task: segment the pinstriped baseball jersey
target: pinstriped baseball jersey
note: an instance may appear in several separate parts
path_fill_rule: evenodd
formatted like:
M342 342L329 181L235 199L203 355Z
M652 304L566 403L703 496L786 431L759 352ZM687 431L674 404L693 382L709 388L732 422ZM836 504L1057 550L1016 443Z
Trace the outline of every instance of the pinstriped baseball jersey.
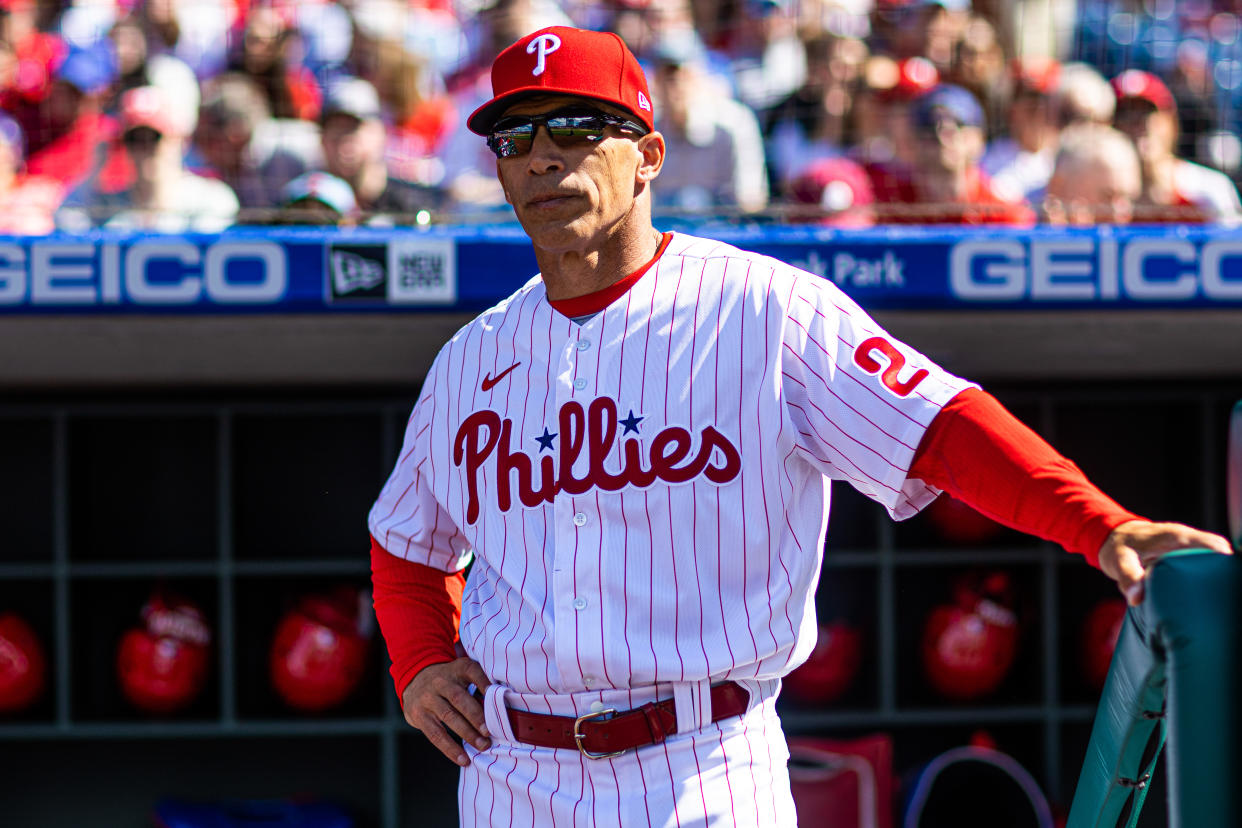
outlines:
M846 481L901 520L933 500L938 491L905 475L921 436L942 405L968 385L887 334L833 284L773 259L713 241L675 233L662 256L624 295L586 321L574 322L551 308L538 277L458 332L436 358L410 419L399 459L369 516L370 532L390 553L451 572L473 563L463 599L461 642L491 679L522 693L565 693L704 679L780 677L805 659L815 639L814 597L829 512L829 481Z

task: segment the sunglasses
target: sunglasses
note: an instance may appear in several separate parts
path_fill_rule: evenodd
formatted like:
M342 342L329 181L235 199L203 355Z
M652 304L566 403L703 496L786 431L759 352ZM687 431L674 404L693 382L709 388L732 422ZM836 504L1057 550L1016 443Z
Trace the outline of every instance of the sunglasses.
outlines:
M136 148L151 148L158 144L162 138L162 134L153 129L145 127L136 127L125 132L122 137L123 142L127 147Z
M524 155L530 151L538 126L544 126L553 142L559 147L568 148L601 141L608 127L613 126L623 131L644 135L648 132L645 126L634 121L597 110L586 108L577 107L570 109L563 109L539 115L507 116L496 122L487 138L487 145L499 159Z

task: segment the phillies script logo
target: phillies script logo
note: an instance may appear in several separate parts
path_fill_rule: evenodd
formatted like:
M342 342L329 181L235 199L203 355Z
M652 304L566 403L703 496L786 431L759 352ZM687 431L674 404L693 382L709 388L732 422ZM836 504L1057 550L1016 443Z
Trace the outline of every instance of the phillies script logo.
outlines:
M467 524L475 524L480 513L479 474L484 463L496 455L495 480L498 508L505 513L513 506L512 474L516 471L517 497L526 508L552 502L559 492L578 496L594 488L615 492L629 486L645 489L659 479L671 484L684 483L702 475L715 484L724 484L739 476L742 462L737 447L711 425L701 430L696 450L694 435L682 426L669 426L656 434L645 451L638 437L624 438L627 433L638 434L641 419L631 411L627 419L619 420L615 400L600 396L586 407L573 400L560 407L555 434L545 426L543 436L531 438L541 446L536 456L512 449L513 421L487 409L467 416L456 433L453 450L454 465L465 466L468 487ZM621 443L623 462L615 473L605 468L605 460L616 446L619 424L624 426ZM590 463L583 477L576 477L572 467L585 452ZM551 445L559 439L556 451Z

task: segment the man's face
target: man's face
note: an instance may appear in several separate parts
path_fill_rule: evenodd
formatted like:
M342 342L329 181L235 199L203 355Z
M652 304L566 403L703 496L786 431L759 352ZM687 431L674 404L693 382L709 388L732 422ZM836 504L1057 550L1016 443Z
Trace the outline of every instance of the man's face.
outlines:
M138 178L148 181L155 180L159 175L162 157L166 154L168 141L164 135L149 126L136 126L126 130L122 137L124 146L132 161Z
M1115 127L1130 137L1134 142L1141 161L1145 164L1161 161L1172 156L1177 138L1177 124L1175 116L1169 112L1159 110L1153 105L1143 100L1126 100L1118 104L1115 116Z
M323 125L321 137L325 163L328 171L337 176L352 181L365 165L382 159L385 138L383 124L376 120L361 120L351 115L342 113L329 116Z
M916 134L918 169L928 171L962 172L973 166L981 155L983 143L982 129L961 123L947 110L935 109L929 123L918 125Z
M1132 180L1134 173L1127 174L1121 165L1102 160L1098 163L1075 167L1071 174L1055 174L1048 188L1048 197L1056 206L1056 222L1080 226L1089 226L1097 223L1112 224L1128 224L1133 216L1133 200L1138 194L1139 181Z
M512 205L521 224L537 247L549 250L579 248L584 241L601 238L633 209L639 189L638 170L643 164L643 155L636 140L611 126L602 141L562 147L554 143L543 126L536 130L530 151L523 155L497 159L497 173L508 202ZM545 96L520 102L505 110L504 116L541 114L585 102L582 98L567 96ZM627 111L591 101L589 106L633 120Z

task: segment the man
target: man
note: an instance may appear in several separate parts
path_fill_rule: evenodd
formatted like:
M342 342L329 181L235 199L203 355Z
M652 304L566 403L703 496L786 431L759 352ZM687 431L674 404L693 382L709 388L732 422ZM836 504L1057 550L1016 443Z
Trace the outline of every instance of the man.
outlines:
M1176 105L1169 88L1156 76L1140 70L1127 70L1113 79L1112 84L1117 100L1114 119L1116 128L1128 135L1134 142L1142 163L1143 186L1136 212L1138 222L1213 222L1236 223L1242 214L1237 190L1228 177L1217 171L1177 157L1178 125Z
M240 207L236 196L226 183L193 174L184 168L184 156L189 138L178 124L166 93L160 87L146 86L130 90L121 97L122 144L134 170L133 182L120 192L98 192L98 182L88 182L75 193L71 206L62 210L57 221L63 229L77 229L86 223L79 213L81 207L105 212L103 226L112 229L141 229L172 233L191 231L202 232L219 232L232 224Z
M1009 200L1036 202L1041 200L1053 167L1060 129L1060 118L1057 107L1060 78L1060 64L1053 59L1028 57L1015 60L1011 66L1012 96L1009 108L1009 134L992 142L981 160L981 168L991 178L994 189Z
M941 84L913 102L911 114L915 135L915 163L909 180L892 183L877 180L877 200L908 205L904 211L896 210L889 219L893 221L917 223L1004 224L1026 225L1033 222L1034 214L1025 203L1007 198L998 193L979 165L985 146L985 122L983 110L975 98L964 88L949 84Z
M665 160L645 77L617 36L555 26L524 37L497 57L492 72L494 96L467 120L496 153L499 182L531 241L542 273L456 334L433 364L411 418L398 464L369 515L375 603L406 720L462 768L459 797L462 824L722 825L791 826L796 821L786 768L788 754L774 707L781 677L807 658L815 639L814 594L827 522L829 478L847 481L904 519L946 490L992 516L1063 543L1111 575L1135 603L1141 596L1144 566L1169 549L1195 545L1229 551L1223 538L1181 526L1146 522L1109 500L985 393L889 337L832 283L774 260L709 240L658 231L651 224L651 190Z
M1042 206L1045 219L1049 224L1087 226L1099 224L1127 224L1133 219L1134 203L1140 194L1142 181L1140 163L1132 142L1117 130L1098 124L1080 124L1067 128L1062 135L1053 170Z
M389 174L385 160L386 129L381 117L381 104L374 86L363 79L348 77L339 79L329 87L323 106L321 122L323 155L326 171L347 181L353 187L359 211L369 214L396 214L409 215L437 206L438 201L433 190L393 178Z
M757 119L748 107L736 100L707 72L706 57L692 30L667 34L655 48L656 102L662 106L660 125L668 147L682 163L668 170L654 190L655 205L699 212L716 208L737 208L747 212L759 211L767 205L768 186L763 143Z

